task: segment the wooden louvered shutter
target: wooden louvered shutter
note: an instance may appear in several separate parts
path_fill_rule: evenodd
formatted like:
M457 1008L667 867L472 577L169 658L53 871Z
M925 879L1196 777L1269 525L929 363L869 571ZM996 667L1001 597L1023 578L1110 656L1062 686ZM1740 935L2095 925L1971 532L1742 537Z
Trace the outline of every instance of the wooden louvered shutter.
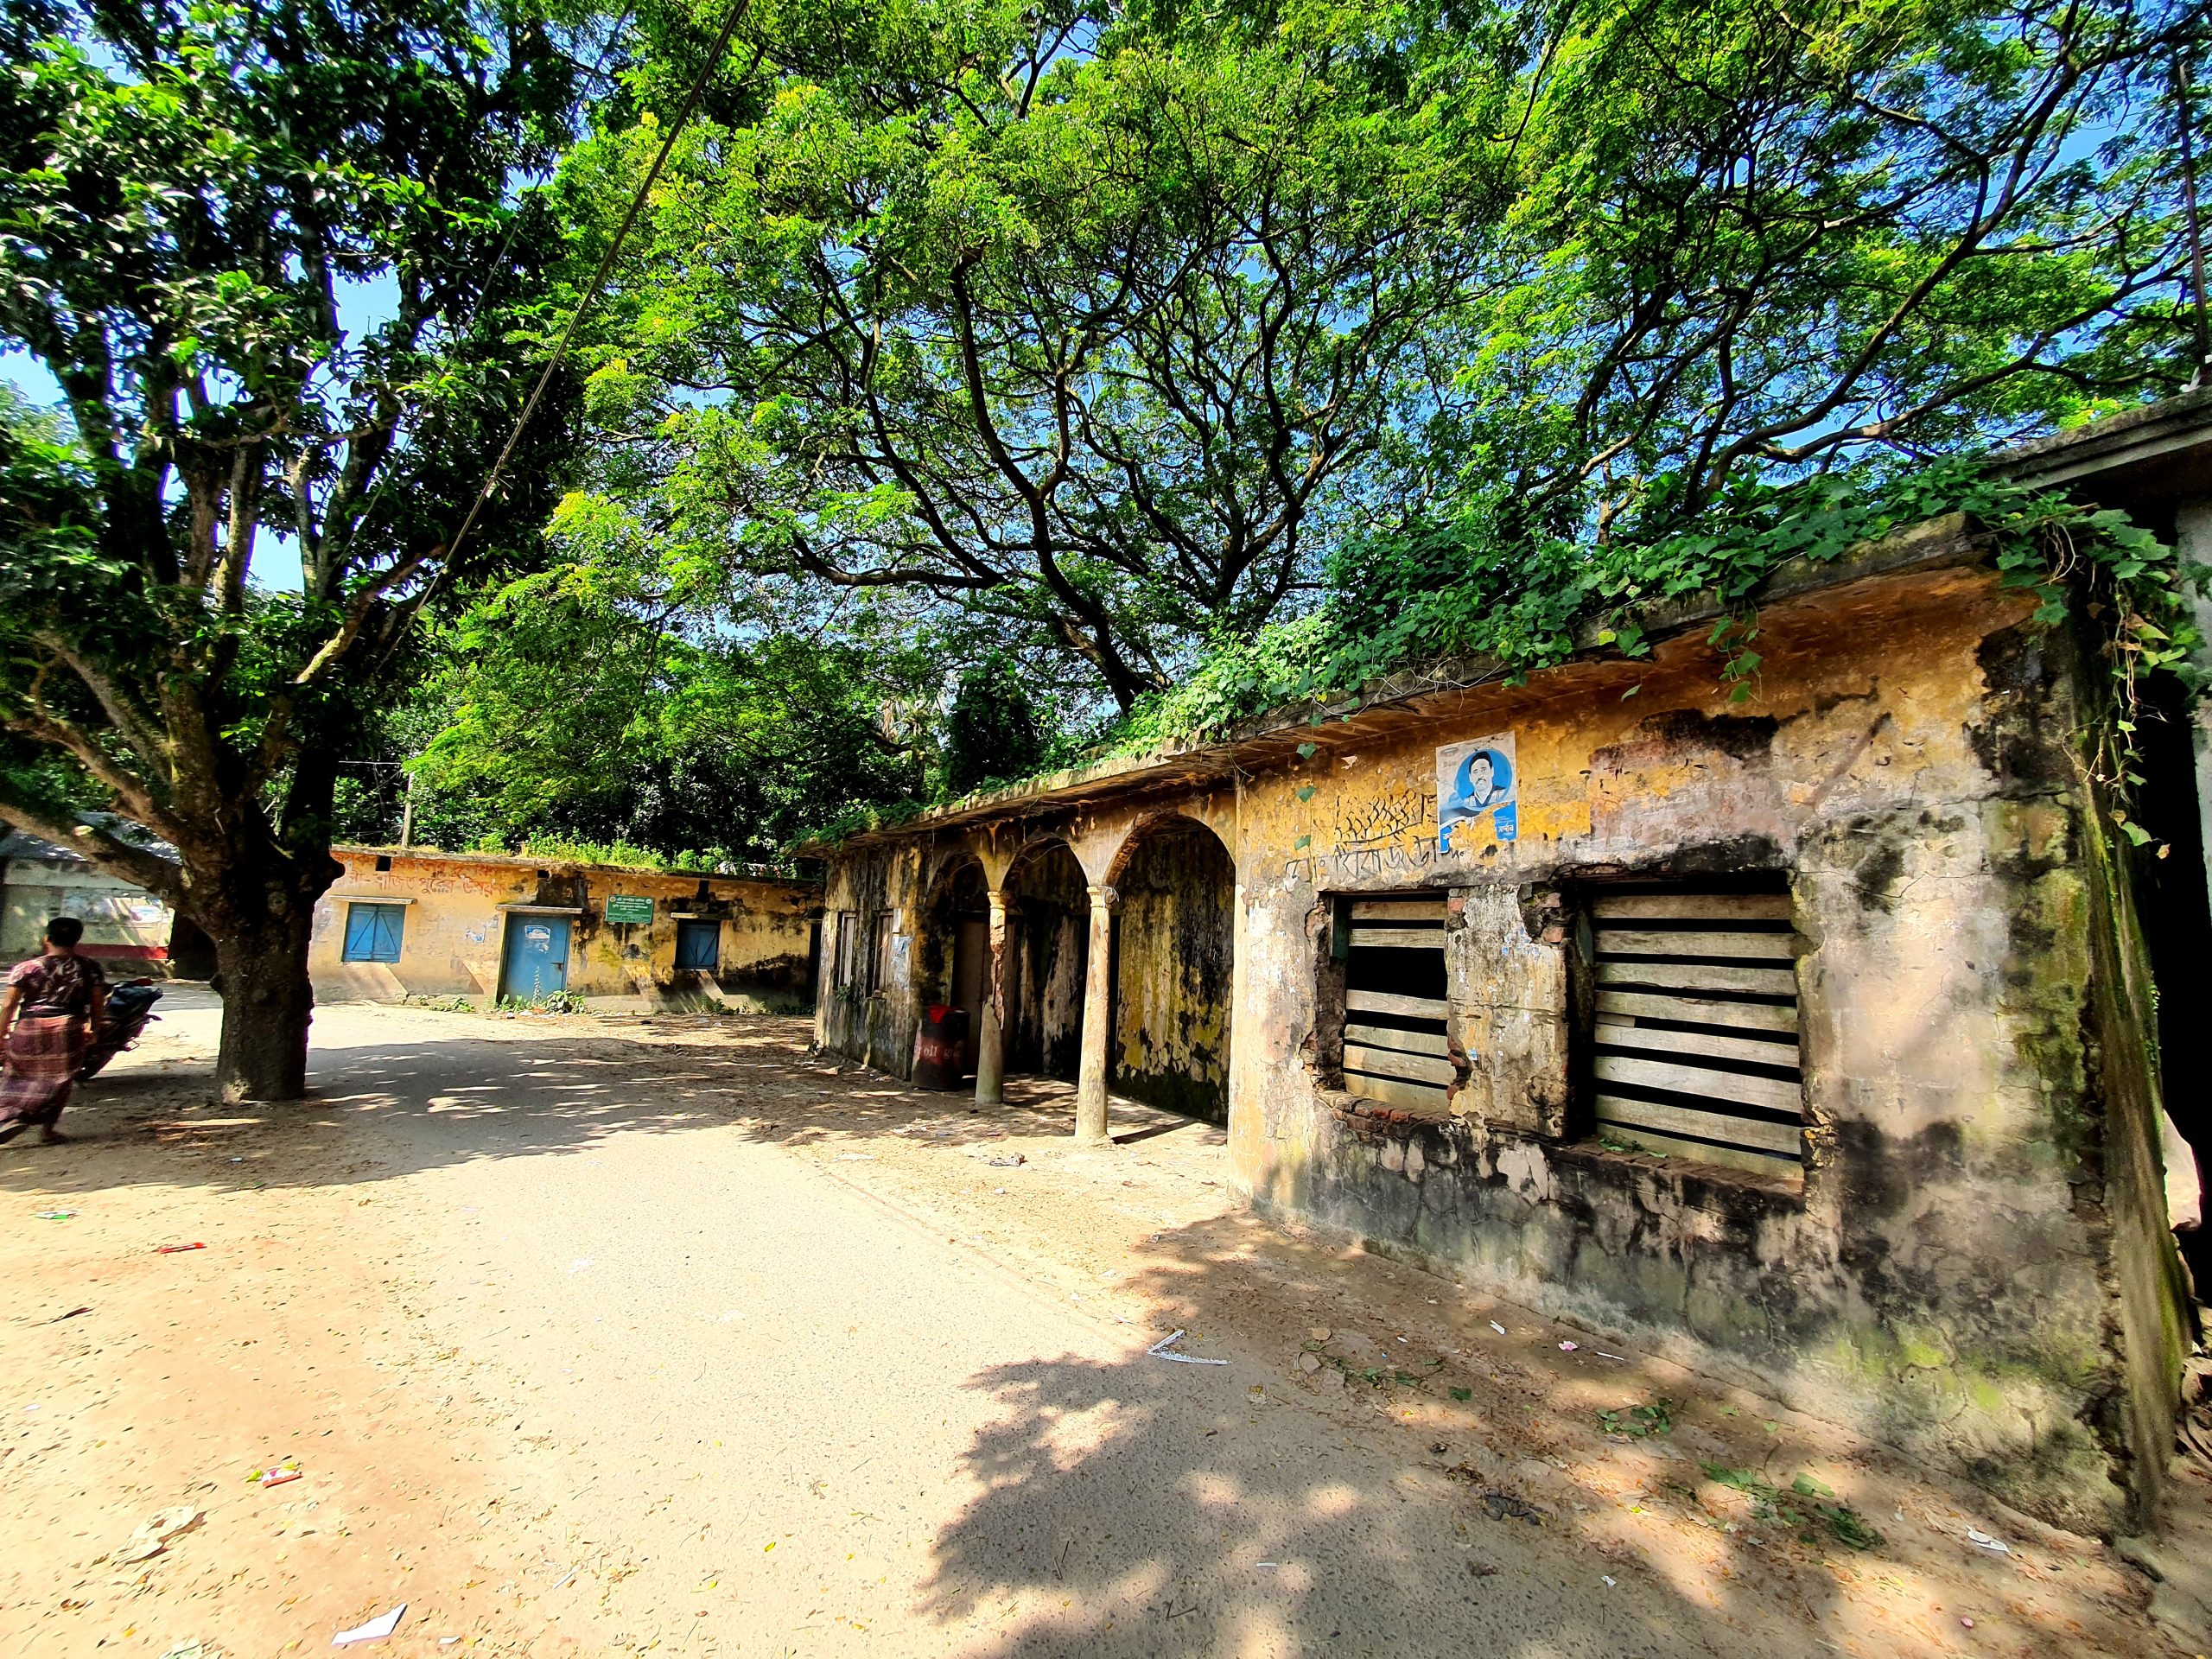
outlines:
M1596 1121L1600 1134L1669 1155L1774 1173L1802 1173L1803 1113L1794 932L1789 894L1681 891L1604 894L1593 901L1597 990L1591 1070Z
M1448 1086L1454 1077L1446 1032L1445 906L1440 896L1419 896L1351 900L1346 976L1344 1069L1346 1091L1394 1106L1442 1115L1448 1110Z

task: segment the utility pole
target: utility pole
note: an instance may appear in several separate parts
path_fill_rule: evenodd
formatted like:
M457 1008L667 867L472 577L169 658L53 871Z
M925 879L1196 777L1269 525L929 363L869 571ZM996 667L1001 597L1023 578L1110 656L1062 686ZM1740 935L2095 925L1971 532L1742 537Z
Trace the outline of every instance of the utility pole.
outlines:
M399 849L406 850L411 843L415 806L416 775L410 770L407 775L407 785L404 795L402 824L398 844Z

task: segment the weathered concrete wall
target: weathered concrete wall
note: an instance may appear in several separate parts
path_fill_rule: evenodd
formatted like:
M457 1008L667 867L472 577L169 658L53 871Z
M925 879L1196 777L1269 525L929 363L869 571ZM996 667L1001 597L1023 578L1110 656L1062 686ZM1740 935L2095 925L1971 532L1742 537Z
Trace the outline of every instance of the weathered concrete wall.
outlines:
M1119 1093L1176 1111L1225 1122L1228 1116L1230 1003L1234 955L1236 877L1233 861L1217 837L1200 824L1178 816L1143 830L1113 880L1119 903L1115 951L1116 997L1112 1086Z
M346 873L318 906L310 949L310 972L321 1001L397 1001L405 996L461 997L484 1004L498 996L509 905L535 905L573 909L567 988L574 995L642 1007L731 1006L755 1011L799 1012L813 1005L812 952L821 889L813 883L645 872L463 855L338 849ZM392 965L341 960L349 899L399 901L407 906L400 960ZM713 972L676 968L677 918L711 919L719 925L719 967ZM655 910L651 925L607 923L605 901L614 893L651 898Z
M1071 850L1061 845L1046 843L1021 859L1008 876L1010 1022L1007 1043L1007 1069L1073 1081L1077 1075L1089 942L1090 903L1084 871Z
M0 861L0 956L10 964L41 953L46 924L55 917L73 916L84 923L83 953L102 961L112 976L164 973L175 915L161 899L85 864L18 859Z
M2097 1190L2108 1177L2096 1124L2141 1156L2150 1143L2087 1072L2099 995L2092 821L2072 750L2082 717L2063 641L2022 626L2022 603L1959 574L1916 578L1800 618L1769 616L1764 679L1748 709L1725 702L1709 652L1682 640L1625 688L1580 670L1470 699L1480 712L1426 730L1417 745L1324 753L1294 775L1316 794L1255 785L1245 808L1246 950L1268 960L1268 938L1295 938L1317 890L1433 885L1460 890L1452 999L1466 1047L1481 1057L1449 1124L1393 1123L1344 1100L1323 1113L1288 1067L1312 1013L1297 976L1262 973L1243 1025L1261 1036L1237 1061L1237 1166L1262 1207L1319 1220L1479 1277L1604 1329L1778 1389L1796 1402L1972 1471L2016 1503L2071 1524L2108 1530L2145 1474L2120 1402L2173 1397L2164 1354L2118 1330L2115 1255L2158 1280L2171 1246L2140 1224L2123 1241ZM1573 948L1529 925L1516 945L1505 903L1590 876L1754 868L1787 872L1794 892L1809 1156L1802 1188L1560 1137L1560 974L1515 961L1491 977L1478 963ZM1432 791L1435 746L1507 728L1518 734L1521 835L1443 852L1419 817L1384 849L1328 837L1375 800ZM1301 834L1328 851L1286 856Z
M1171 810L1207 821L1235 855L1230 1129L1236 1177L1257 1207L1365 1239L1708 1370L1737 1376L1982 1480L2005 1498L2063 1524L2108 1531L2151 1493L2175 1395L2179 1306L2171 1241L2159 1222L2147 979L2075 747L2090 712L2068 640L2027 626L2028 601L1961 564L1888 575L1766 608L1756 696L1732 705L1701 631L1673 639L1645 663L1581 662L1529 681L1441 692L1239 752L1236 778L1007 810L996 823L918 829L840 860L829 902L865 873L901 904L926 865L977 856L995 879L1021 847L1046 836L1065 841L1094 886L1111 882L1143 827ZM1759 871L1791 894L1806 1123L1802 1168L1765 1176L1607 1147L1590 1131L1585 899L1607 880ZM1424 892L1446 895L1450 1109L1426 1118L1340 1093L1330 929L1340 898ZM1439 837L1437 749L1505 732L1516 739L1518 837L1500 840L1490 818ZM912 1024L866 1039L830 1020L830 1046L873 1055L912 1041Z

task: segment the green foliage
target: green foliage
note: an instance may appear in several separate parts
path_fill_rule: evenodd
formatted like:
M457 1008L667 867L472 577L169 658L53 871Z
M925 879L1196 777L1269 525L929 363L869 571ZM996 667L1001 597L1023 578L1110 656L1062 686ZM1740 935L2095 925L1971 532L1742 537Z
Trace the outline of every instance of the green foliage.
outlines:
M925 755L903 728L925 701L932 663L886 631L821 640L747 618L714 575L631 540L628 521L600 519L579 501L560 520L569 562L486 593L442 641L446 663L432 690L442 727L413 761L418 787L440 798L470 800L494 843L597 849L618 862L665 861L676 868L773 860L800 832L849 807L918 796L925 783Z
M495 1011L509 1014L524 1014L547 1015L580 1014L588 1012L588 1004L581 995L564 990L553 991L532 999L505 995L497 1001Z
M1609 1434L1640 1439L1669 1433L1674 1427L1673 1413L1676 1403L1663 1396L1652 1402L1619 1409L1600 1409L1596 1414L1602 1428Z
M1468 274L1474 245L1459 233L1488 171L1482 159L1428 141L1433 113L1422 102L1374 98L1365 69L1331 74L1326 44L1228 19L1211 30L1126 18L1097 0L1039 9L1024 0L913 0L867 10L794 0L753 8L716 117L685 137L593 346L593 410L610 435L611 491L756 575L859 592L893 591L994 620L1010 645L1065 652L1118 704L1170 681L1190 644L1211 629L1256 627L1306 582L1353 499L1389 488L1386 447L1413 454L1432 346ZM568 160L563 182L577 202L611 217L658 134L645 122L609 129ZM688 34L650 32L639 81L665 75L691 44ZM1454 93L1470 121L1505 116L1466 81Z
M1333 709L1392 673L1437 683L1471 674L1517 682L1586 648L1610 648L1633 658L1647 652L1634 607L1652 601L1709 597L1725 612L1711 633L1723 680L1739 701L1753 695L1759 664L1754 594L1760 582L1789 558L1830 563L1853 548L1955 512L1989 537L2005 582L2037 594L2037 620L2052 626L2076 609L2101 639L2118 711L2106 728L2102 778L2124 795L2133 759L2133 712L2142 677L2159 671L2190 678L2188 652L2196 639L2178 562L2154 537L2115 512L2088 509L2006 480L1964 457L1885 480L1858 481L1825 476L1782 486L1745 486L1715 505L1695 528L1646 544L1617 539L1592 548L1555 539L1509 550L1492 523L1466 519L1436 533L1364 544L1332 564L1333 590L1321 612L1217 647L1177 690L1140 706L1115 737L1129 752L1207 741L1263 712L1287 707Z
M65 396L55 417L0 407L0 723L74 779L59 791L0 766L0 812L63 836L86 793L175 847L183 869L98 832L73 842L116 872L168 895L215 938L232 978L288 979L300 1046L283 1076L245 1080L257 1092L297 1089L307 1005L300 917L338 869L327 855L340 757L410 666L409 626L446 577L444 550L515 403L560 237L518 177L548 166L572 120L575 44L530 3L478 11L442 0L358 0L276 10L206 0L115 7L64 0L9 11L0 114L0 341L48 372ZM537 555L530 526L549 507L563 399L558 396L478 543L484 569ZM257 562L273 528L296 545L302 577L296 593L256 582ZM372 289L389 296L382 319L349 332L342 303ZM221 1064L226 1088L237 1080L231 1021Z
M938 788L946 798L957 798L989 784L1019 779L1039 768L1051 750L1027 690L1004 656L995 654L959 673L945 718L938 770Z
M1760 512L1763 491L1880 488L1930 454L1978 449L2172 391L2186 380L2185 247L2168 85L2171 54L2205 30L2182 0L2055 4L1965 0L1603 0L1582 5L1028 5L1014 0L903 0L860 13L818 0L756 5L709 120L685 138L590 352L609 493L737 569L801 587L886 594L990 619L1022 650L1056 650L1120 708L1166 693L1165 731L1211 730L1301 679L1338 688L1423 655L1484 650L1519 665L1554 658L1587 600L1696 577L1700 536L1734 569L1747 541L1821 516ZM562 175L578 213L611 219L659 134L643 114L616 111ZM639 112L691 61L691 29L649 23L632 81ZM1340 620L1365 609L1388 626L1298 631L1330 569ZM1731 638L1738 679L1756 672L1751 638Z
M1745 1494L1752 1500L1754 1519L1776 1522L1797 1532L1800 1543L1818 1544L1822 1527L1834 1538L1853 1550L1866 1551L1880 1548L1885 1540L1850 1506L1836 1502L1834 1491L1808 1475L1798 1474L1785 1492L1753 1470L1700 1464L1707 1478Z
M516 850L523 855L556 861L647 871L710 874L741 862L723 849L682 849L671 854L621 842L604 842L584 841L562 836L540 834L526 836Z

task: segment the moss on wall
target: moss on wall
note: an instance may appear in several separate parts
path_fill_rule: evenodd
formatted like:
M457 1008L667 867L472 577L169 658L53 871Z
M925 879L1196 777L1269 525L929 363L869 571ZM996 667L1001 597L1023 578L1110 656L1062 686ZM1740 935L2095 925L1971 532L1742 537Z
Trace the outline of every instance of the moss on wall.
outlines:
M1868 1431L2063 1525L2108 1532L2145 1503L2171 1415L2182 1304L2159 1201L2149 988L2123 871L2101 838L2075 742L2094 711L2068 640L2022 625L2031 603L1974 567L1943 564L1770 605L1762 613L1765 667L1749 707L1729 702L1702 635L1676 635L1644 663L1580 662L1529 681L1450 690L1240 750L1234 790L1196 776L968 826L915 826L914 844L1005 870L1014 844L1051 833L1072 848L1033 963L1077 948L1080 872L1125 887L1116 1058L1124 1083L1144 1077L1186 993L1160 959L1192 906L1140 861L1148 826L1178 808L1213 824L1234 856L1229 1133L1235 1178L1257 1206L1440 1268ZM1560 1032L1581 1006L1539 975L1510 985L1482 964L1547 943L1516 907L1609 878L1783 872L1802 942L1796 966L1810 1158L1801 1179L1771 1179L1580 1141L1560 1098ZM1455 1038L1474 1071L1449 1122L1408 1122L1331 1089L1326 927L1336 897L1416 891L1458 895L1459 913L1496 920L1447 952ZM1503 839L1489 822L1440 844L1436 750L1509 731L1516 740L1518 836ZM887 869L893 855L879 842L837 864Z
M1117 1092L1170 1109L1224 1122L1227 1119L1231 987L1234 954L1235 870L1228 853L1213 832L1187 818L1175 817L1147 828L1114 880L1119 900L1116 935L1116 997L1112 1084Z

